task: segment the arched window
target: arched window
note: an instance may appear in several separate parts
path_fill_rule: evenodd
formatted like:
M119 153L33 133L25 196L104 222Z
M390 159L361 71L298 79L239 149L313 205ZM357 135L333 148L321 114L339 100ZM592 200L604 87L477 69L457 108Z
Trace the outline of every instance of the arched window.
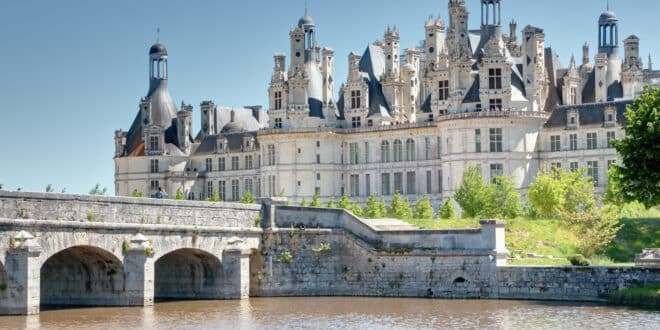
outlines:
M388 141L382 141L381 146L381 162L385 163L390 161L390 146Z
M403 160L403 151L402 153L403 146L401 141L400 140L396 140L395 139L393 149L394 147L394 160L395 162L399 162Z
M415 159L415 143L413 139L408 139L406 142L406 161L414 161Z

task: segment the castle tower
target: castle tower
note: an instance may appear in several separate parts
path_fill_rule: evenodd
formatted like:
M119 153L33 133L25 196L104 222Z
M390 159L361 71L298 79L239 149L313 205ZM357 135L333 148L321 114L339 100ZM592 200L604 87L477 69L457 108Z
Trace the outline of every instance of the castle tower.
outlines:
M176 110L168 89L168 52L164 45L157 42L149 49L149 73L150 81L148 95L141 100L140 104L142 123L142 142L144 143L146 155L159 155L163 153L165 143L176 143L176 141L166 140L165 131L172 126L173 120L176 119Z
M623 98L633 98L643 90L643 64L641 59L639 56L639 44L640 39L636 35L632 35L624 40L624 62L622 66L621 79L623 90Z
M501 38L501 0L481 0L481 27L482 39L486 41L493 37L497 38Z
M617 84L620 81L621 63L618 52L618 19L615 13L609 10L609 5L607 11L600 15L598 23L599 25L599 55L604 55L606 59L605 65L603 66L602 56L600 56L600 72L596 72L596 96L600 94L601 98L596 97L597 101L601 99L608 100L624 96L618 94ZM604 92L605 98L602 97Z
M200 104L201 120L201 133L202 137L211 136L217 134L216 121L216 109L215 104L211 101L204 101Z
M191 146L192 142L192 113L193 109L191 105L186 105L182 102L180 111L177 114L177 133L178 145L181 149L185 151Z
M436 19L431 18L425 22L425 28L426 35L425 40L425 47L426 45L425 54L426 64L427 70L431 71L443 69L447 69L447 49L445 42L447 37L445 25L444 21L440 18Z
M582 48L583 52L582 62L582 66L586 66L589 65L590 61L590 57L589 53L590 51L588 43L585 42L585 43Z
M396 27L390 28L389 26L384 34L384 45L383 47L386 59L385 62L385 74L391 78L397 77L399 76L400 64L399 53L400 55L400 38L399 33L396 29Z
M523 43L522 47L523 63L523 76L526 93L529 102L528 111L543 111L547 95L547 75L545 67L545 48L544 43L545 35L542 29L530 26L527 26L523 31Z
M469 13L466 7L465 0L450 0L448 4L449 10L449 16L450 20L447 40L450 59L456 59L460 57L471 57L473 52L472 51L469 36L468 23Z

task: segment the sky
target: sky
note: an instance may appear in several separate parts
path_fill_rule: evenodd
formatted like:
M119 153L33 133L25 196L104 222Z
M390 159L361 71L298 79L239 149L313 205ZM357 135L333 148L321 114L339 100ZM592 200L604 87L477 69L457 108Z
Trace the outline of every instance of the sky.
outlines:
M114 130L127 130L136 114L140 98L145 96L148 88L148 49L156 40L156 29L160 29L160 41L168 48L170 91L177 106L183 101L194 106L193 131L199 131L199 104L206 99L224 106L267 105L267 90L273 66L272 54L279 52L289 53L288 32L305 12L305 0L234 0L228 1L166 0L57 0L1 0L0 6L0 182L5 190L44 191L49 183L57 191L64 189L70 193L86 193L98 183L114 195ZM448 20L447 0L308 0L308 12L316 21L319 45L335 49L335 80L338 85L347 78L347 56L352 51L362 52L369 43L381 38L388 25L395 25L400 32L402 49L417 46L424 37L424 22L431 15ZM551 46L559 55L563 65L567 66L573 53L580 62L582 44L587 41L591 46L592 63L597 40L597 19L606 6L606 0L554 0L550 1L502 0L503 23L515 19L518 23L518 34L527 24L543 28L546 34L546 46ZM610 0L611 9L619 16L620 41L633 33L641 39L640 52L646 66L649 53L660 67L660 34L655 24L660 8L660 0ZM470 29L478 29L480 22L479 0L467 0L470 17Z

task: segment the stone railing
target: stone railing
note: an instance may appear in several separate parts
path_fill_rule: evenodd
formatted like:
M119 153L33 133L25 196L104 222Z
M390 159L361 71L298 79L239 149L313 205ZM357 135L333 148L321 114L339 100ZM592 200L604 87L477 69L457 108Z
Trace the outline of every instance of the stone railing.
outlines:
M438 121L454 120L461 119L484 118L531 118L548 119L550 115L549 113L541 112L525 111L521 111L504 110L500 111L485 111L475 112L453 113L448 114L444 115L438 117Z

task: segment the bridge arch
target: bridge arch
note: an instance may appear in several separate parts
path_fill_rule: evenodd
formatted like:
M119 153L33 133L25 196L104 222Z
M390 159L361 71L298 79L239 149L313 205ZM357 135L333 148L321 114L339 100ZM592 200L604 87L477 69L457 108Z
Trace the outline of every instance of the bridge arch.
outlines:
M7 298L9 295L8 290L9 292L8 283L8 278L4 266L2 262L0 262L0 301Z
M200 249L188 248L183 248L166 253L156 260L155 267L154 297L158 300L189 300L212 299L221 299L224 295L224 275L221 260L215 255Z
M112 253L102 248L85 245L80 245L67 248L55 253L43 262L40 271L40 293L41 305L54 305L61 306L65 305L88 306L109 306L120 305L124 286L124 269L122 261Z

